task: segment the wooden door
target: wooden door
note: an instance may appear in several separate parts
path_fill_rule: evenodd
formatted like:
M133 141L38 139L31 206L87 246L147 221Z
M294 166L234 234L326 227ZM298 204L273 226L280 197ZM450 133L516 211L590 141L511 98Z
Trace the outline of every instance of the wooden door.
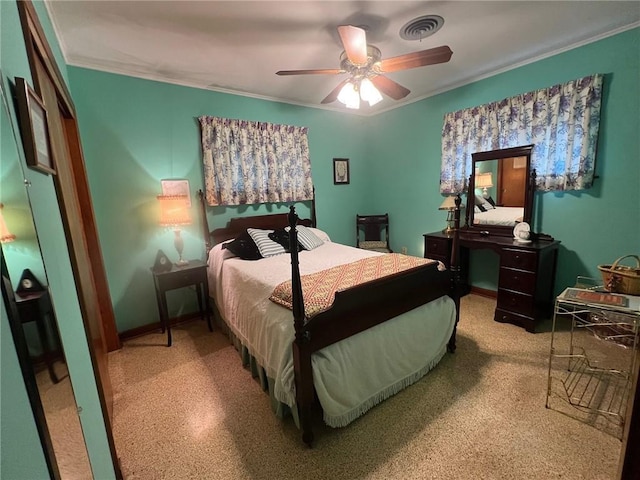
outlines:
M507 158L503 159L499 162L498 181L499 189L497 201L501 206L510 207L521 207L525 205L526 177L526 162L520 161L526 159L521 156L516 158Z

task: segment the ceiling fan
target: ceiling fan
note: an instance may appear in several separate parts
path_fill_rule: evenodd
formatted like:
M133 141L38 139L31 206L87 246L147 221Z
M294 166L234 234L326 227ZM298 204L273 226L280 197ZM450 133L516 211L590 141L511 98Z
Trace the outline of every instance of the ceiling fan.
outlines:
M344 49L340 59L340 69L282 70L275 73L278 75L333 74L342 74L346 73L350 76L338 84L320 103L325 104L338 100L350 108L359 108L361 99L372 105L382 100L381 92L396 100L400 100L409 94L410 90L387 77L382 74L435 64L448 62L453 54L449 46L443 46L402 55L382 60L381 52L377 47L367 44L365 30L355 26L345 25L337 27Z

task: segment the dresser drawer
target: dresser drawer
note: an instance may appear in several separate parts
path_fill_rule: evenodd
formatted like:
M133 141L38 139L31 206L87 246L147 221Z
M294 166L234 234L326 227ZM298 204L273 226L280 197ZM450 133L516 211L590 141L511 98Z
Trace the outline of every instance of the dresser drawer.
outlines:
M441 260L448 264L449 262L450 251L449 250L449 240L445 238L432 238L430 237L425 239L425 258L431 258Z
M518 325L525 328L528 332L535 332L535 318L532 316L522 315L518 314L508 311L497 308L494 316L494 320L498 322L507 323Z
M179 271L172 271L170 275L158 275L157 278L158 285L161 290L170 290L192 285L196 283L201 283L206 281L206 266L194 269L188 269L183 272Z
M518 313L524 315L534 316L535 304L533 295L529 295L510 290L500 288L498 291L497 304L497 308L507 311Z
M525 250L505 248L502 252L501 257L501 266L514 268L536 272L537 260L537 256L536 252L527 251Z
M532 295L535 293L536 283L536 274L532 272L510 268L501 268L499 276L499 288L512 290L518 292Z

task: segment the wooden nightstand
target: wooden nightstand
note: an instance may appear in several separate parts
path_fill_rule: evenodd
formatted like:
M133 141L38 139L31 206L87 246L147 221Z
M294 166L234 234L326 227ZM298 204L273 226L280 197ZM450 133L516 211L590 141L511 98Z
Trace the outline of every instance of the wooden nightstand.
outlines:
M168 338L167 342L167 346L171 346L172 342L171 329L166 298L166 291L195 285L200 315L206 317L209 330L213 331L210 315L207 270L207 264L199 260L190 260L188 265L182 266L173 265L171 270L166 272L156 272L152 270L153 274L159 313L163 334L166 328Z
M38 336L42 349L42 357L47 367L51 380L55 385L60 380L56 374L54 368L55 361L59 358L63 359L62 349L55 317L48 290L37 292L33 292L27 295L21 296L16 295L15 299L19 314L20 319L22 323L36 322ZM52 338L49 338L50 331Z

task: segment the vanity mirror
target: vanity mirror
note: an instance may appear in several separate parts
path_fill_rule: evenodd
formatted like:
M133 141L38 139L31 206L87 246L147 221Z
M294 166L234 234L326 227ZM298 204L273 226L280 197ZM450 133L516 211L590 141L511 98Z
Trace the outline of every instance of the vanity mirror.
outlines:
M51 479L93 478L73 391L58 330L54 307L47 288L48 281L35 227L23 170L24 162L9 111L8 100L4 87L4 76L0 71L0 145L1 151L0 174L0 198L3 233L0 254L2 279L1 283L3 300L7 310L7 318L0 321L8 321L34 418L46 458ZM30 288L36 283L30 279L37 280L43 288ZM23 285L25 279L30 281Z
M514 227L518 224L525 222L530 225L533 214L533 205L535 186L535 170L531 169L531 152L533 145L472 153L472 173L470 177L468 190L465 228L471 232L486 235L513 236Z

